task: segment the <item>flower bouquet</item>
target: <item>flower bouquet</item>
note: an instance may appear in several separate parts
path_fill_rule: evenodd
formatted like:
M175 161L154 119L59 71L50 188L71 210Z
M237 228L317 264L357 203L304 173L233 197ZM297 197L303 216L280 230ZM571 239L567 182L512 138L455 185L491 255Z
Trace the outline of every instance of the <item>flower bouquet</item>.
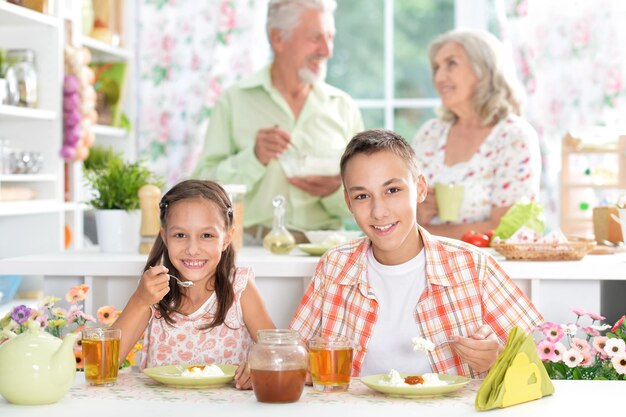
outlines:
M112 306L102 306L97 311L97 319L83 311L82 303L86 297L89 287L83 284L71 288L66 295L66 299L70 304L69 310L55 305L61 298L49 296L44 298L38 308L32 309L24 305L17 306L0 320L0 345L8 339L7 332L18 334L27 331L30 322L37 322L43 330L61 339L67 333L79 333L90 322L99 323L105 326L112 325L121 313ZM135 362L135 353L141 349L141 343L137 343L120 366L122 368L133 366ZM74 348L74 352L78 371L83 369L81 341L79 337Z
M564 325L550 322L545 322L537 328L546 337L536 344L538 353L551 379L626 380L626 325L624 321L626 316L622 316L613 326L603 323L605 317L577 308L571 308L577 317L576 322ZM580 323L583 318L592 321L588 326L584 326Z

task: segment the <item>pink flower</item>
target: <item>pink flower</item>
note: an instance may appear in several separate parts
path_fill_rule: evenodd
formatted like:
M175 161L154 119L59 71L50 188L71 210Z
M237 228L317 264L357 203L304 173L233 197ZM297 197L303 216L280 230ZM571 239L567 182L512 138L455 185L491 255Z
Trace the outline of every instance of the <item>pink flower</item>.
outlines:
M586 340L578 338L572 338L571 343L570 343L572 348L577 350L582 353L583 352L590 352L591 348L589 344Z
M89 288L86 284L82 284L71 288L69 292L66 295L66 300L71 303L76 303L85 300Z
M555 356L553 360L554 362L561 361L563 356L563 353L567 350L564 344L560 342L558 342L554 344L554 356Z
M597 354L603 359L606 359L608 356L604 350L608 337L604 336L596 336L598 337L594 337L592 343L593 347L593 351Z
M590 350L586 350L581 352L583 359L580 363L580 366L587 367L588 367L594 364L593 363L591 352Z
M626 353L626 345L624 340L616 338L609 338L606 342L604 349L608 356L612 358L616 356L624 356Z
M622 375L626 374L626 356L622 355L623 356L617 356L613 357L611 361L617 373L622 374Z
M584 327L580 329L590 336L599 336L600 333L595 329L592 327Z
M569 367L572 368L577 366L583 361L583 357L582 353L575 349L569 349L568 351L564 352L562 359L565 364Z
M590 312L586 314L591 318L591 319L601 321L605 320L605 317L602 316L594 313L590 313Z
M622 324L626 318L626 315L623 315L615 324L611 330L612 333L615 333L616 331Z
M545 339L537 345L537 349L539 356L542 361L550 361L554 362L558 360L555 356L555 345L549 339Z
M555 343L562 339L564 335L564 333L560 325L555 323L549 322L545 322L543 329L543 333L550 342Z
M585 316L587 314L584 309L577 307L579 308L573 307L575 308L571 308L571 311L575 313L578 316Z

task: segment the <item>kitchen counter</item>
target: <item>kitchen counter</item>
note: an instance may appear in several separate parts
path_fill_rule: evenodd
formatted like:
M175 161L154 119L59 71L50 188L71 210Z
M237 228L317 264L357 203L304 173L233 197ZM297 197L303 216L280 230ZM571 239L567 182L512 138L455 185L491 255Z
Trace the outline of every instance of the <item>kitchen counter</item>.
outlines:
M107 254L94 251L70 251L58 253L0 259L0 274L45 275L45 289L46 294L64 295L70 286L85 282L91 289L85 304L85 311L93 313L98 306L112 304L119 308L123 307L133 290L145 264L147 255L133 254ZM592 311L600 311L599 280L626 281L626 253L607 255L587 255L582 261L536 262L508 261L489 249L503 268L531 298L548 320L560 322L572 321L568 307L581 306ZM271 255L260 247L245 247L238 255L237 265L253 267L256 277L256 281L277 326L283 327L287 325L297 306L304 290L315 270L319 257L308 256L297 250L288 255ZM563 294L563 288L568 288L570 295Z
M234 417L243 416L279 416L317 417L325 415L370 417L415 415L421 417L487 415L474 409L474 399L482 380L473 380L464 388L448 396L431 397L415 399L389 397L369 389L356 378L352 380L349 390L343 393L319 393L306 386L302 396L298 402L287 404L270 404L258 403L252 391L239 391L229 386L213 389L178 389L159 384L137 371L121 373L116 384L111 387L90 387L85 383L83 372L77 373L74 386L58 403L44 406L14 406L0 398L0 415L15 417L66 417L71 416L108 417L117 413L133 416L215 416L226 415ZM604 402L619 398L624 389L624 381L553 381L556 390L553 395L534 401L507 408L490 411L488 416L525 416L590 415L597 414L600 406L590 399L600 399Z

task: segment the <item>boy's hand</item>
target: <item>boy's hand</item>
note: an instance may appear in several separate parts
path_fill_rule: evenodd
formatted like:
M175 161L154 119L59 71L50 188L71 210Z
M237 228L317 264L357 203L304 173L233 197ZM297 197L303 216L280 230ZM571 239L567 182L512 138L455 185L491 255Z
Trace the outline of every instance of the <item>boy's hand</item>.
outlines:
M242 390L248 390L252 388L252 385L249 366L246 361L245 363L240 364L236 371L234 379L235 379L235 388Z
M495 362L498 356L503 349L498 340L496 335L489 326L483 325L469 338L457 336L453 336L451 345L461 357L475 371L479 373L487 371Z
M135 294L145 305L152 305L157 303L162 300L165 295L169 292L169 276L167 275L168 269L160 264L144 272L137 288Z

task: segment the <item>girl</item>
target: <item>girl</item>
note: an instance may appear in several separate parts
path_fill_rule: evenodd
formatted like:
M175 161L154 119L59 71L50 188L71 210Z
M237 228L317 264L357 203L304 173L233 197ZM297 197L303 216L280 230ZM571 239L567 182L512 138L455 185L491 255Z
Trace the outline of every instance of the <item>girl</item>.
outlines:
M160 203L161 230L152 249L137 289L131 297L123 313L112 327L122 329L120 357L124 358L145 331L141 368L182 363L217 363L240 364L235 375L236 388L248 390L251 386L246 360L248 349L256 340L257 329L275 328L255 285L253 272L248 268L236 268L234 264L235 252L231 244L233 232L233 211L228 195L219 185L211 181L187 180L176 185L164 195ZM194 284L189 287L179 286L171 275Z

